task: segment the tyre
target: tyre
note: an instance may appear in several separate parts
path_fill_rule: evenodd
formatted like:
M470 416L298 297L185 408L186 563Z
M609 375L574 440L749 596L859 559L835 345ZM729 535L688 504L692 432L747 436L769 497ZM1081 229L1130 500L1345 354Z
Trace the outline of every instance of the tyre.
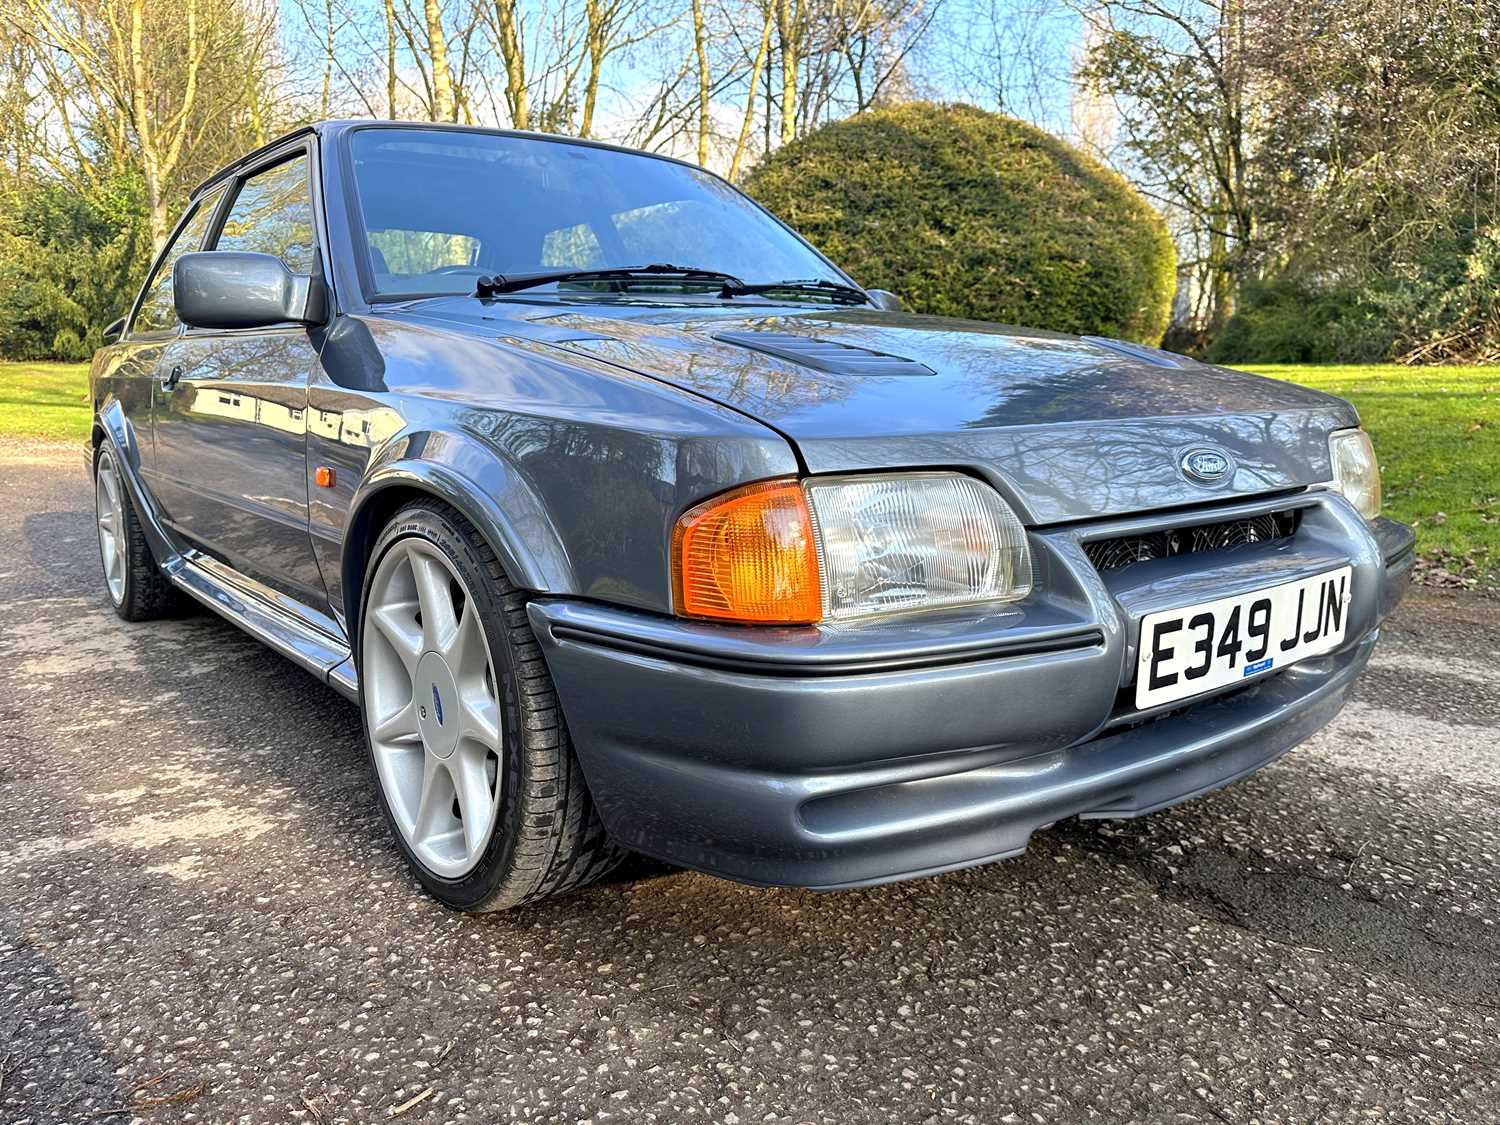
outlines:
M509 581L491 548L460 513L439 501L420 501L400 510L379 535L365 581L359 634L360 696L366 741L383 811L401 851L425 889L448 906L465 911L500 910L585 886L614 868L626 854L605 835L569 739L554 686L526 616L526 596Z
M160 568L147 541L124 482L112 448L106 443L99 448L95 462L96 519L101 558L108 595L118 616L127 621L138 622L170 616L180 608L180 594Z

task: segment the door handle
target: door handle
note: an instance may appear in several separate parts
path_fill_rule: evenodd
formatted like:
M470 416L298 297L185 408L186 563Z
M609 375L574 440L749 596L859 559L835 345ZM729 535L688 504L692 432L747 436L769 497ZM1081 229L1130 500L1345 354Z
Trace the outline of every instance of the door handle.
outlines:
M161 380L161 385L164 390L170 390L176 386L183 373L183 368L179 365L173 367L168 375Z

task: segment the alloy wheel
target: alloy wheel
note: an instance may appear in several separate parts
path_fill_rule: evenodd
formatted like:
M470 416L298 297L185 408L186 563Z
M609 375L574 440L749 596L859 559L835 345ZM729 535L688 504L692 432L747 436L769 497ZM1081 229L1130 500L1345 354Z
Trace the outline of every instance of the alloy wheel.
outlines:
M480 615L463 581L444 554L424 538L410 536L393 544L380 559L366 602L362 640L361 690L378 775L393 817L407 845L433 874L449 879L462 877L478 863L495 831L501 787L502 723L496 680Z
M102 563L109 593L115 605L120 605L124 599L125 571L128 556L123 501L122 484L111 453L105 450L100 456L96 472L96 517Z

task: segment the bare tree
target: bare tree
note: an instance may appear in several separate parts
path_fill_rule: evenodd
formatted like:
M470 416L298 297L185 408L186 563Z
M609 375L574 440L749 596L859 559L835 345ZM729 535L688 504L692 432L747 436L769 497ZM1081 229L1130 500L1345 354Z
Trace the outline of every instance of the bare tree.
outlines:
M706 165L708 161L709 146L710 99L711 77L709 67L707 47L707 31L703 0L691 0L691 11L694 47L696 57L698 78L698 108L697 157L699 165Z
M530 127L525 31L522 13L517 0L494 0L488 11L493 20L492 28L505 73L504 98L511 122L514 128L525 129Z
M905 74L909 57L922 42L940 11L942 0L835 0L830 21L834 36L831 46L836 47L845 66L852 91L852 102L847 105L854 112L861 112L882 101Z
M762 23L762 32L746 86L745 106L740 129L728 172L729 178L733 181L739 177L754 116L754 109L759 81L765 65L770 43L773 15L771 7L767 5Z
M613 56L657 35L678 22L681 16L671 16L660 22L650 20L646 0L584 0L585 23L582 48L584 64L581 118L578 131L580 136L588 137L593 135L594 118L607 64Z
M383 0L383 10L386 41L386 76L387 114L390 119L397 119L397 92L398 88L397 55L396 20L393 0Z
M1074 37L1073 24L1078 15L1066 5L1039 0L946 0L925 61L930 70L943 74L954 92L963 99L1056 130L1067 124L1057 118L1055 106L1072 84L1073 60L1067 50ZM1089 0L1075 0L1075 6L1084 6Z
M158 246L165 241L173 208L188 177L221 160L224 148L239 145L241 133L260 111L259 89L246 79L247 72L261 81L267 70L270 37L263 14L234 0L184 0L181 5L151 4L141 0L17 0L0 15L9 36L28 46L38 87L46 93L51 118L64 140L70 164L87 177L103 151L138 168L145 186L151 235Z
M797 128L796 112L799 74L803 57L808 52L806 40L807 23L803 0L776 0L774 9L781 70L780 139L784 145L795 139Z
M436 121L453 121L457 119L457 112L452 74L449 61L441 7L438 0L423 0L424 26L427 38L426 46L432 78L432 115Z
M1249 187L1252 105L1247 93L1245 58L1245 17L1243 0L1101 0L1083 11L1092 28L1093 47L1080 70L1080 79L1113 98L1122 135L1122 159L1144 193L1170 211L1185 215L1197 248L1185 264L1195 269L1202 303L1192 334L1207 338L1218 332L1234 312L1237 293L1256 252L1258 200Z

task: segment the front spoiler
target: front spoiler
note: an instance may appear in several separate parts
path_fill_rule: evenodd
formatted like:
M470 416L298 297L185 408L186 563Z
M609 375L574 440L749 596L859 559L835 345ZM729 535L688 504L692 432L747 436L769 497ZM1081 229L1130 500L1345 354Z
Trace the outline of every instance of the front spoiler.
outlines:
M677 663L581 638L577 603L533 602L531 620L557 680L585 774L609 832L623 844L667 861L751 883L828 888L858 886L957 868L1021 853L1034 830L1067 816L1124 817L1140 815L1219 787L1277 758L1334 718L1375 643L1375 629L1335 653L1304 662L1254 685L1135 726L1070 742L1065 732L1071 696L1096 649L987 660L938 668L827 677L770 676Z
M606 827L621 843L667 861L748 882L828 888L863 885L962 867L1022 852L1034 830L1065 817L1138 816L1221 786L1279 757L1335 717L1376 642L1379 625L1406 588L1412 561L1412 531L1385 519L1368 525L1336 493L1310 492L1213 508L1216 517L1294 505L1300 517L1292 539L1208 555L1174 557L1100 573L1083 550L1090 540L1152 523L1204 519L1197 510L1033 532L1031 539L1039 589L1026 601L981 615L971 610L887 620L855 628L764 629L691 622L570 599L536 599L529 617L555 679L579 759ZM1252 590L1345 565L1354 569L1348 631L1338 650L1161 712L1135 713L1129 707L1141 618L1155 610Z

